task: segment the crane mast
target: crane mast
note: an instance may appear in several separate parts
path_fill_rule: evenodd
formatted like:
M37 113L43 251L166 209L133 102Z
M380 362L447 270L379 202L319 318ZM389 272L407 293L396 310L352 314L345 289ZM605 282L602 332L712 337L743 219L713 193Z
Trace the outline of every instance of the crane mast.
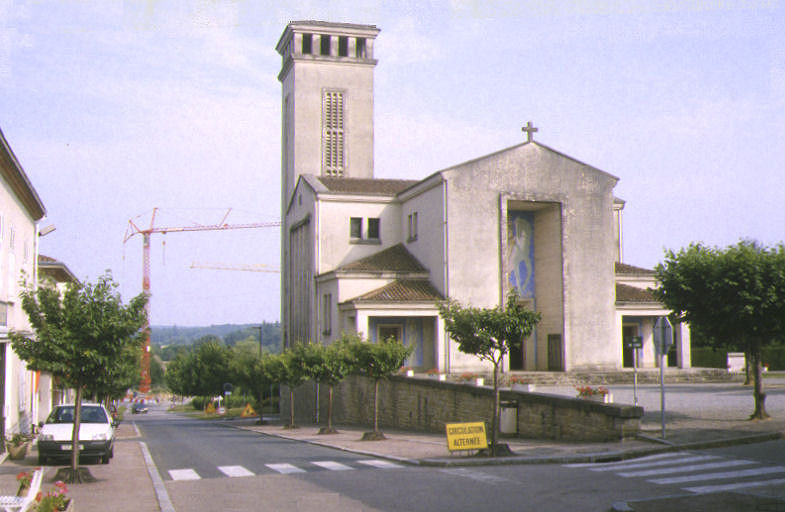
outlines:
M159 208L154 208L151 215L149 227L143 228L136 224L133 219L129 220L123 242L124 243L137 234L142 235L143 241L143 262L142 291L148 299L146 306L146 317L143 329L143 340L139 392L148 393L151 388L150 365L150 326L149 322L151 306L149 301L151 286L150 255L150 235L157 233L163 234L177 232L209 231L262 228L267 227L279 227L281 222L270 222L239 224L227 224L226 221L232 209L228 209L219 223L206 225L198 224L183 226L163 227L154 225Z

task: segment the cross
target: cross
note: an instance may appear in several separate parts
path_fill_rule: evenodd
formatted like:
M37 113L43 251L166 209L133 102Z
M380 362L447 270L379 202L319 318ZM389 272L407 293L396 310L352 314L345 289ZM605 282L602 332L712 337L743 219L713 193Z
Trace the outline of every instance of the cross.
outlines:
M532 142L533 138L533 133L537 132L538 128L534 127L531 121L529 121L526 126L522 127L522 131L527 133L527 142Z

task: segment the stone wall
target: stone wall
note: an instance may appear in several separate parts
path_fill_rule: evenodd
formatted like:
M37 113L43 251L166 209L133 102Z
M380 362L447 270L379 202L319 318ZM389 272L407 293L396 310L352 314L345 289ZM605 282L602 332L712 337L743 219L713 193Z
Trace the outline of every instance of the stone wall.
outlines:
M603 403L548 394L519 392L505 389L501 393L501 401L517 406L517 429L519 437L576 441L610 441L633 437L639 432L643 409L635 406ZM485 420L488 425L492 416L493 390L489 387L481 387L426 378L411 378L395 376L379 382L379 428L411 430L444 433L446 423ZM334 389L333 420L334 424L367 425L371 431L373 419L373 381L354 376L348 378ZM313 383L306 383L295 390L295 417L298 424L314 424L316 417L316 388ZM319 386L319 424L326 424L327 412L327 386ZM282 387L281 402L281 418L288 418L290 413L289 391Z

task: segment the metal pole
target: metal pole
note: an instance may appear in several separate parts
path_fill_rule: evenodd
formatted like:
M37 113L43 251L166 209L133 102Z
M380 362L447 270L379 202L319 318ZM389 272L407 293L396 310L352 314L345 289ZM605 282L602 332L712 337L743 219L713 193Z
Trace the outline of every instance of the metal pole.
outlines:
M633 368L634 372L633 377L634 405L638 406L637 387L637 348L633 347Z
M661 413L662 431L661 436L664 440L666 436L665 428L665 401L664 378L664 370L665 358L661 350L660 357L660 377L661 399Z

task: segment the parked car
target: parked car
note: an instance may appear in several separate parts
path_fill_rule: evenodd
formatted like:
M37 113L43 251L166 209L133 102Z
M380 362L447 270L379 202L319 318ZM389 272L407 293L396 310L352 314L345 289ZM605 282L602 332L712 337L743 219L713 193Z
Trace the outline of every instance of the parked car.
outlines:
M143 402L137 402L133 404L132 409L132 413L134 414L143 413L147 413L148 411L148 406Z
M82 403L81 407L79 437L79 443L80 457L100 457L102 464L108 464L113 455L114 439L114 424L110 415L102 404ZM45 422L39 423L38 450L38 464L45 465L49 459L63 459L71 457L72 443L72 436L74 424L74 404L69 404L55 406Z

